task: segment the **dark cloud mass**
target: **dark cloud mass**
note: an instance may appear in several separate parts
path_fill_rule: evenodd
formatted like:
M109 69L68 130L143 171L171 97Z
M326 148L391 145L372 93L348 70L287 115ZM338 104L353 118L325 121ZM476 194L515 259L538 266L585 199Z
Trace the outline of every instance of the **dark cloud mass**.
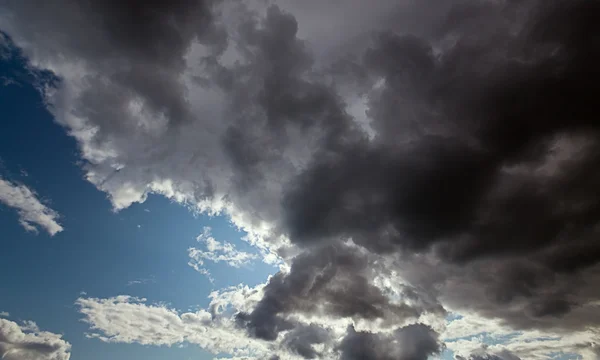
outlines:
M253 310L236 314L237 324L253 338L280 342L289 352L307 359L325 357L321 349L332 345L341 360L423 360L444 350L438 335L429 325L406 323L421 321L423 316L446 316L445 305L496 320L517 329L581 330L600 325L596 304L600 297L600 186L600 126L597 105L600 88L600 2L593 0L555 0L375 1L372 10L348 0L348 19L362 19L340 30L335 49L322 50L330 37L311 37L313 27L323 26L314 2L275 1L261 13L256 3L189 0L146 2L52 0L36 11L30 1L8 1L7 9L18 18L29 19L7 29L19 41L64 49L52 59L78 59L87 72L71 111L97 130L91 138L78 137L83 149L110 149L111 166L124 165L106 181L92 180L115 199L128 195L132 186L177 197L161 187L168 179L187 202L222 201L238 210L236 220L255 226L272 225L266 238L292 266L272 277ZM201 88L214 91L224 109L197 109L189 94ZM353 323L340 341L331 329L305 319L345 319ZM402 289L393 295L375 279L400 273L406 282L385 285ZM474 354L469 359L519 359L507 352ZM109 166L89 150L90 174ZM132 101L159 131L130 114ZM191 65L186 59L194 45L203 45L200 59ZM182 78L191 69L204 71L188 82ZM364 322L376 324L378 331L356 330ZM216 10L225 3L231 5L227 18ZM365 100L361 111L351 109L357 98ZM208 91L195 99L209 98Z
M154 1L150 7L144 0L116 1L53 0L40 3L8 1L6 6L11 14L17 17L25 17L29 20L21 26L20 32L49 48L62 49L52 54L59 60L65 57L89 61L88 65L93 74L87 77L85 86L77 112L84 116L100 118L105 123L96 123L104 132L123 133L139 131L133 120L122 117L127 108L127 100L135 96L147 108L149 116L163 116L174 125L184 121L191 121L194 116L186 99L186 89L178 78L185 64L184 57L192 42L197 40L219 47L226 38L215 22L211 11L215 0L194 0ZM95 113L101 109L104 113L99 116Z
M384 83L369 95L368 109L375 135L372 141L346 142L342 148L322 147L307 170L295 179L284 200L286 225L293 243L304 244L345 236L375 252L436 252L445 262L467 265L487 259L501 270L491 274L497 306L505 306L520 297L535 299L528 307L533 318L564 315L578 302L565 296L574 289L565 290L558 279L589 269L598 263L597 223L600 200L596 185L598 176L598 127L595 96L599 89L596 65L600 52L597 35L582 41L586 34L598 34L593 16L600 14L598 3L593 1L464 2L452 9L435 37L423 38L412 35L385 32L377 36L363 57L365 69Z
M341 354L340 360L426 360L430 356L440 352L441 346L438 341L436 333L428 326L421 324L413 324L396 330L391 334L380 334L368 332L357 332L353 327L349 327L346 335L342 341L339 347Z
M420 304L414 306L391 302L381 289L369 283L383 269L378 269L371 264L366 255L360 254L359 249L341 245L324 246L312 252L304 253L294 258L289 274L285 275L280 273L271 278L264 290L264 295L251 314L238 314L238 320L248 328L251 335L267 340L275 340L279 332L295 327L292 320L286 319L285 315L299 313L357 319L380 320L381 328L390 327L410 319L417 319L421 313L430 312L443 314L443 308L430 307ZM406 297L415 296L411 289L406 289ZM323 338L322 334L316 338Z

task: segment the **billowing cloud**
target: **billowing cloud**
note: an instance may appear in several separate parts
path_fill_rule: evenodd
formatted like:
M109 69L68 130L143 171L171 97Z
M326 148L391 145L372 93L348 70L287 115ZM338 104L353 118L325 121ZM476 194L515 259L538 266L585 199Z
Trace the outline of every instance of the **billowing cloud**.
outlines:
M63 231L63 227L58 223L59 215L58 213L41 202L37 194L28 187L22 184L17 184L7 180L0 178L0 203L16 210L19 216L19 222L25 230L38 233L38 226L47 232L51 236Z
M594 354L594 335L600 327L598 238L600 141L596 95L599 91L600 44L591 34L598 33L599 4L589 0L372 1L345 0L346 13L321 1L240 2L184 0L147 6L139 2L87 2L85 6L69 0L52 0L44 10L22 1L8 1L0 18L4 28L34 65L54 71L62 82L46 90L46 100L57 121L79 142L87 180L108 194L116 210L144 201L149 193L161 194L197 210L228 215L269 260L283 259L282 271L272 277L253 304L229 316L230 325L250 341L308 358L362 354L373 359L422 358L440 351L438 339L465 346L459 356L541 358L555 352L556 346L536 341L537 350L514 344L475 352L482 345L449 333L445 310L478 316L519 334L550 333L568 343L572 353ZM113 328L99 317L89 321L109 341L143 342L142 334ZM84 310L100 305L146 311L147 306L131 299L85 300ZM177 328L187 329L179 313L152 307ZM184 332L160 334L165 344L194 338ZM214 243L210 246L225 251L226 245Z
M376 322L379 327L388 328L410 320L417 320L422 313L432 310L423 308L417 304L411 305L402 298L412 295L409 290L394 301L384 293L383 289L369 282L377 276L379 271L384 271L368 260L368 256L358 248L342 245L322 247L316 251L302 254L294 258L288 274L279 273L272 277L264 289L264 296L251 313L238 313L238 321L244 325L252 336L267 340L276 340L280 332L296 327L288 315L302 313L318 317L334 316L333 317ZM441 314L445 313L442 308L433 308Z
M22 325L15 322L0 318L0 354L2 359L9 360L70 360L70 355L71 345L63 339L61 335L45 331L41 331L34 322L28 322Z

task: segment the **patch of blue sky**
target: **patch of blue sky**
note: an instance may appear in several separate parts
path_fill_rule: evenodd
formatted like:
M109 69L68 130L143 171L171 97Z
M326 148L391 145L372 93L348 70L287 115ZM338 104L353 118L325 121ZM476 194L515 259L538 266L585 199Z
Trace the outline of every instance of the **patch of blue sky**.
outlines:
M498 345L505 344L510 342L517 337L523 333L519 332L515 332L508 334L498 335L488 332L480 332L482 333L472 334L468 336L459 337L446 339L446 343L456 342L462 340L469 340L478 339L485 343L489 345Z
M452 312L446 316L446 320L449 322L462 319L464 316L458 313Z

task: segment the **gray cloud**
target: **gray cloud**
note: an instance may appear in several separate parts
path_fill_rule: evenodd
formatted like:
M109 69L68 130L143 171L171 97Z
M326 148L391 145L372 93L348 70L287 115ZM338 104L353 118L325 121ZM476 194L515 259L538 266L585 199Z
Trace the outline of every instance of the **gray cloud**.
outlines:
M317 325L311 324L310 325L297 327L292 331L287 333L283 339L282 344L295 353L306 359L313 359L322 356L313 346L313 344L323 344L331 341L331 334L325 329Z
M341 353L340 360L356 360L360 359L367 360L427 360L431 355L438 354L441 350L441 346L437 338L437 334L428 326L421 324L413 324L398 329L390 334L381 334L366 332L357 332L351 325L346 335L339 346L339 349Z
M238 313L238 321L247 328L250 335L267 340L275 340L280 332L294 328L296 323L285 316L296 313L315 314L359 320L380 320L380 328L388 327L412 319L416 319L423 313L431 311L443 314L443 308L410 306L402 302L394 302L379 288L370 283L370 279L374 278L381 269L377 269L366 255L360 253L359 249L337 244L323 247L301 254L294 258L289 274L279 273L272 277L264 289L264 296L251 313ZM415 296L414 292L406 289L408 296Z
M376 252L414 251L423 253L432 250L449 263L471 264L479 259L493 259L495 268L479 274L492 279L491 295L500 310L517 299L530 299L527 309L532 318L559 317L570 311L579 300L570 298L574 290L568 283L573 275L596 264L598 248L595 241L599 198L595 187L598 137L591 89L598 88L598 79L589 76L600 53L596 43L581 41L580 33L593 30L594 25L588 14L599 12L596 5L586 1L567 2L539 2L464 3L450 12L439 34L430 38L385 32L379 35L364 56L363 64L374 77L383 79L384 83L369 95L368 110L376 137L371 141L345 141L343 147L324 146L306 170L294 180L285 197L285 217L291 240L299 245L339 237L352 237L354 241ZM336 138L347 140L352 132L339 131ZM495 28L485 26L476 32L471 31L482 23L493 24ZM486 284L483 279L469 279L478 283Z

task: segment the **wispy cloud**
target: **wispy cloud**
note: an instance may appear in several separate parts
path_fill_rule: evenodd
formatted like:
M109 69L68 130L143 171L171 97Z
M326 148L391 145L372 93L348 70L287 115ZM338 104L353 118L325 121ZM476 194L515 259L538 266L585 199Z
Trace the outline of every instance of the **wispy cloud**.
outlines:
M22 184L17 184L0 178L0 202L7 206L15 209L19 216L19 222L27 231L38 232L39 226L52 236L64 230L63 228L57 221L60 216L57 212L43 204L38 198L36 193L26 186Z
M153 283L156 283L156 279L153 277L149 277L151 278L143 278L132 280L127 283L127 286L138 285Z
M233 244L227 242L221 243L213 238L210 227L204 227L202 234L197 237L197 241L204 244L206 250L202 250L197 248L192 247L188 249L188 254L191 260L187 263L196 270L206 275L209 279L212 279L208 270L203 268L204 262L207 260L215 263L224 262L230 266L238 268L257 258L257 255L237 250Z
M246 338L242 330L236 327L233 319L203 310L197 312L181 313L163 305L147 304L145 299L122 295L116 297L104 299L92 298L80 298L75 302L80 308L80 312L85 316L84 321L89 324L93 332L86 335L90 338L96 338L106 342L137 343L145 345L165 345L170 346L183 343L189 343L198 345L205 349L214 353L226 352L244 355L250 355L259 352L264 354L267 350L263 342Z

